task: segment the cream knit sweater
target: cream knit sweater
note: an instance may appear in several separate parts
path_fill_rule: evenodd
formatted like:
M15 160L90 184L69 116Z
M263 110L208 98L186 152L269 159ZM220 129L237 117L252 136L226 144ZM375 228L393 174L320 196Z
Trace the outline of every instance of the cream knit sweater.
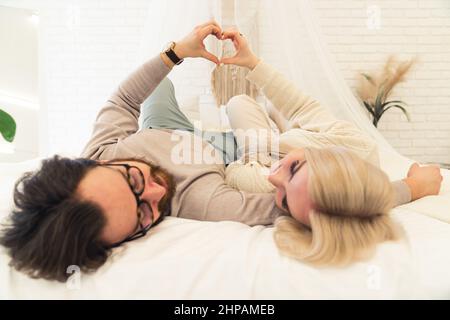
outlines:
M342 146L354 152L359 156L375 165L379 166L378 150L375 142L353 124L347 121L337 119L316 100L304 94L291 82L280 73L264 61L262 61L247 75L247 79L263 92L265 96L289 123L288 130L279 135L279 156L282 157L293 149L305 147L314 147L319 148L333 146ZM244 182L246 186L253 185L262 185L262 182L267 180L261 173L257 174L258 170L245 164L229 165L226 172L227 181ZM411 201L410 189L404 181L399 180L392 184L396 193L396 206ZM257 183L249 183L249 179L257 179ZM251 190L245 189L249 192L256 192L259 190ZM256 167L263 167L257 163ZM240 188L235 183L234 187ZM243 170L245 166L248 170Z

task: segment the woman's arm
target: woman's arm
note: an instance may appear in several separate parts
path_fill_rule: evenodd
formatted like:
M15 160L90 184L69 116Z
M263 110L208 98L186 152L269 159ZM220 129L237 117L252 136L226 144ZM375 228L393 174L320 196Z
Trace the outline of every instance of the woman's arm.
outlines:
M233 64L249 68L252 71L248 74L247 78L263 90L264 94L291 124L295 128L302 130L301 139L307 139L308 144L312 144L317 146L342 145L354 151L361 156L374 162L378 165L377 146L372 140L351 123L337 119L315 100L301 92L279 72L259 59L251 50L244 36L235 29L224 32L222 39L229 39L233 41L237 53L231 58L223 58L221 62L227 64ZM410 167L407 178L392 183L395 194L395 206L401 205L429 195L435 195L439 193L440 186L442 179L438 168L428 166L420 167L416 164ZM289 141L294 147L296 143L293 138ZM298 141L301 147L305 145L304 141Z
M343 146L355 152L362 157L379 166L377 146L375 142L352 123L337 119L316 100L304 94L290 81L279 72L256 56L251 50L245 38L235 29L224 32L223 39L232 39L237 53L233 57L221 59L221 63L234 64L246 67L253 70L247 75L247 79L257 86L280 112L290 123L290 127L299 131L286 132L283 136L283 143L295 147L302 147L306 145L320 147L335 145Z

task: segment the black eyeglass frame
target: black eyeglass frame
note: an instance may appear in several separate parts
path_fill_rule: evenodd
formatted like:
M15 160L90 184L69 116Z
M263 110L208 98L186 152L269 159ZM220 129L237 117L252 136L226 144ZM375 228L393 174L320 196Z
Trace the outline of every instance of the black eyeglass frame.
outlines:
M125 178L132 192L135 197L137 205L137 212L138 222L141 226L141 230L137 231L123 240L119 242L113 244L108 247L115 248L127 242L133 241L138 239L146 235L149 230L159 222L154 220L153 211L152 212L152 219L151 223L147 226L143 228L140 221L141 217L139 212L139 208L142 203L144 203L151 209L151 207L146 200L141 200L140 197L145 189L145 180L144 175L138 167L126 164L105 163L99 165L104 166L118 166L125 167L127 176L123 178ZM142 179L142 190L136 193L130 182L131 174L130 176L130 171L132 168L136 169L139 173Z

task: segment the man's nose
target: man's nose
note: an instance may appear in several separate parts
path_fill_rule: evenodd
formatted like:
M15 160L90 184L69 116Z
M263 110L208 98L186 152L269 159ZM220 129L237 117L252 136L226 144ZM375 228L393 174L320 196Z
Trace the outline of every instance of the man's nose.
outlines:
M154 201L159 202L163 197L166 193L166 189L161 185L157 184L156 182L152 182L146 189L144 193L142 194L142 198L152 201Z

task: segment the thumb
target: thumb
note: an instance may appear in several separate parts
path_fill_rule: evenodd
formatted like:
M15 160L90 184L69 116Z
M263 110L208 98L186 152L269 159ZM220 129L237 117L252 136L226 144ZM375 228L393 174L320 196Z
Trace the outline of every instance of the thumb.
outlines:
M202 53L202 57L205 58L210 61L216 64L217 66L220 62L219 60L216 56L205 50Z
M408 172L408 176L410 176L411 175L413 171L418 170L416 169L420 168L419 164L417 163L413 163L410 167Z
M222 58L220 62L224 64L236 64L237 60L235 57L229 57L227 58Z

